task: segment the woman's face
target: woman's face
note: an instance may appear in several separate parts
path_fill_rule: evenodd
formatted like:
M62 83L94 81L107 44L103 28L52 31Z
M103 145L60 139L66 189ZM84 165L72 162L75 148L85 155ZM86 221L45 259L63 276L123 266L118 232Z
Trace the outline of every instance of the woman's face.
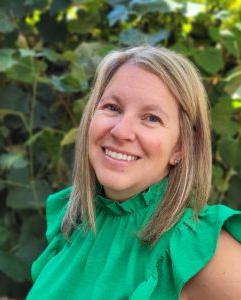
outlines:
M127 63L120 67L111 80L104 92L102 96L92 119L89 130L89 158L98 180L104 187L106 195L113 200L125 200L150 186L165 177L168 173L170 164L174 164L174 159L181 159L181 153L179 145L179 130L178 105L174 98L160 78L146 70L136 65Z

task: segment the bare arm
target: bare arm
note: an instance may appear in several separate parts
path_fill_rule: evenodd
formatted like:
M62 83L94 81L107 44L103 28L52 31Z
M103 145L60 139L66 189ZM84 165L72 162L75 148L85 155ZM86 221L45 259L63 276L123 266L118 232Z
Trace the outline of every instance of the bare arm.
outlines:
M189 281L183 290L181 299L192 300L234 300L241 299L241 244L231 237L226 231L222 230L219 239L217 249L215 255L205 268Z

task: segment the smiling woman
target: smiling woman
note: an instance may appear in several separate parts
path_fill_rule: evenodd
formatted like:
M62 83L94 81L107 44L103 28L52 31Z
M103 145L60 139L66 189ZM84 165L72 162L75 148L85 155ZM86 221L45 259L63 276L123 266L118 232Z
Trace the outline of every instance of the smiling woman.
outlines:
M90 162L94 170L98 180L105 188L106 197L116 200L125 200L147 188L152 184L157 182L168 174L170 165L173 165L176 159L180 160L182 155L179 140L179 126L178 103L158 76L132 63L122 65L112 78L105 90L103 96L98 104L90 124L89 137L89 152Z
M165 300L188 299L241 299L241 245L241 213L222 205L207 205L211 184L211 145L207 96L197 70L188 59L167 49L143 46L112 52L105 57L98 67L92 92L80 124L76 147L73 186L50 196L47 201L47 239L49 244L32 266L32 276L34 283L27 299L96 299L100 300L113 299L158 299Z

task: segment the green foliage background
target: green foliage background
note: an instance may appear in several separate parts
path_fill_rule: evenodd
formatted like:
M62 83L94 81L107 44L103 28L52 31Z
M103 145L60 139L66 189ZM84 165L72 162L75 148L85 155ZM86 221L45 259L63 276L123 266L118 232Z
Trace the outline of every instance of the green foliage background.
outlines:
M111 50L116 48L148 42L152 45L163 45L186 55L199 67L210 98L213 134L213 188L210 203L223 202L235 208L241 209L241 1L217 1L130 0L1 0L0 5L0 170L1 177L0 186L1 199L0 204L0 296L7 296L19 299L24 298L31 285L30 268L32 262L45 246L45 225L44 208L47 195L71 184L71 174L75 133L86 102L96 66L103 56Z

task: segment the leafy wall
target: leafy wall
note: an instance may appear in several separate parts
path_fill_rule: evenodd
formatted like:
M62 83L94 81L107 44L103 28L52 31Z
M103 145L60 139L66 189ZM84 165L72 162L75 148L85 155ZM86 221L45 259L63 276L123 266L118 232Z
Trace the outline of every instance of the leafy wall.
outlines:
M47 195L71 184L71 170L73 162L73 149L76 130L87 99L95 68L102 57L112 49L147 42L152 45L163 45L186 55L199 67L210 98L213 134L213 188L210 202L224 202L235 208L241 209L241 1L214 1L134 0L128 1L120 0L0 0L0 175L1 210L0 227L0 295L23 299L31 285L30 266L32 262L45 246L44 234L45 230L44 208Z

